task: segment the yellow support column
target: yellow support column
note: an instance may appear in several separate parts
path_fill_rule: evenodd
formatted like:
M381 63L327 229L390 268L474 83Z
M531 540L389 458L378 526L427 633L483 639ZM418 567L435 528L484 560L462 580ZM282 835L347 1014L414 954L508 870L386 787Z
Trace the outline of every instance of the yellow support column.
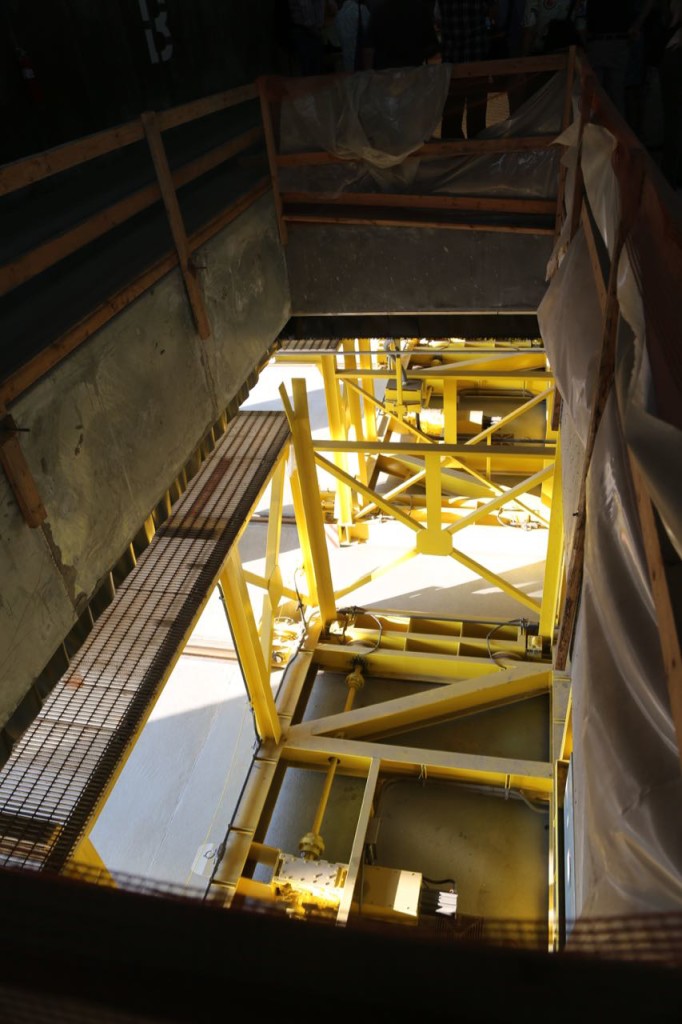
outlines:
M550 521L543 587L539 632L542 637L552 639L557 616L561 588L564 557L564 525L562 491L562 468L561 447L560 438L557 443L554 467Z
M271 688L270 675L265 663L251 604L237 548L233 546L226 560L225 566L220 576L220 586L224 596L226 607L246 685L254 711L257 731L261 739L272 739L277 743L281 736L281 729Z
M286 454L284 453L272 477L265 564L264 572L267 588L263 601L260 636L266 666L271 665L274 621L282 594L282 579L278 564L280 546L285 475Z
M376 418L376 413L375 408L371 401L363 401L364 417L364 435L369 441L377 439ZM359 358L360 368L364 370L372 370L372 365L371 344L370 339L359 339L359 344L360 354ZM366 389L370 396L374 399L374 381L370 378L364 378L366 382Z
M444 442L447 444L457 444L457 381L453 379L443 378L443 404L444 426Z
M333 441L347 441L347 434L345 420L343 412L339 381L336 376L335 354L330 357L321 358L321 370L323 378L330 434ZM337 516L340 540L345 540L346 529L351 527L353 522L352 509L352 491L340 482L337 486ZM339 468L347 471L347 456L342 453L334 453L334 461Z
M322 510L310 425L306 386L304 379L293 379L292 384L294 405L293 409L284 387L280 386L280 394L291 428L298 476L301 518L297 515L299 533L306 532L314 571L316 596L321 618L325 624L336 618L336 610Z
M427 524L425 530L421 530L417 535L416 542L417 551L422 554L439 555L449 555L452 550L452 541L449 533L442 530L442 499L440 455L437 450L425 454Z

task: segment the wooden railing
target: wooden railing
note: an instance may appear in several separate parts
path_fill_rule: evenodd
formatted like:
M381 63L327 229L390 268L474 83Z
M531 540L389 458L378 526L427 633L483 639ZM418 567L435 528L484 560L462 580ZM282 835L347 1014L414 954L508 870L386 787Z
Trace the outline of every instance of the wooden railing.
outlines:
M496 231L553 235L559 230L564 201L565 171L560 171L557 199L457 196L439 194L330 192L309 190L281 191L279 174L282 169L325 166L343 162L343 158L322 149L289 153L279 151L277 126L280 106L284 100L312 94L329 86L330 76L320 78L296 79L265 77L258 81L265 136L281 241L287 244L288 224L330 223L443 228L459 230ZM560 71L567 72L562 127L567 127L571 119L575 53L573 49L566 54L465 64L453 67L452 80L483 77L503 79L509 84L514 79ZM556 133L501 138L430 141L415 150L412 156L425 160L453 157L539 151L545 150L555 142ZM495 215L507 215L507 220L495 220Z
M618 295L618 276L621 255L626 246L638 279L646 323L646 341L660 416L682 428L682 367L676 354L680 272L682 268L682 216L673 214L674 195L639 139L634 135L600 86L588 63L578 56L575 66L580 79L581 104L578 131L578 163L569 210L571 215L569 242L583 229L602 317L602 343L592 411L581 476L574 534L567 560L565 592L554 664L562 672L568 663L582 587L587 520L587 479L600 423L615 381L616 344L622 312ZM670 591L656 510L646 481L632 452L628 450L629 465L658 623L662 654L678 745L682 753L682 653L674 603ZM592 123L607 129L616 141L612 165L618 182L620 215L610 256L597 229L580 165L585 126ZM663 354L655 352L655 344L663 344ZM641 268L647 268L648 279L644 281ZM657 266L651 266L654 252Z
M259 178L247 193L220 211L212 220L193 233L187 234L176 191L256 144L262 137L262 127L256 125L171 172L162 133L257 98L256 86L249 84L159 113L150 112L133 121L0 167L0 196L4 196L144 140L148 143L156 180L0 266L0 296L9 293L157 203L163 201L175 247L134 280L113 295L0 383L0 412L126 306L176 266L180 267L198 334L207 339L211 329L192 254L270 188L266 177Z

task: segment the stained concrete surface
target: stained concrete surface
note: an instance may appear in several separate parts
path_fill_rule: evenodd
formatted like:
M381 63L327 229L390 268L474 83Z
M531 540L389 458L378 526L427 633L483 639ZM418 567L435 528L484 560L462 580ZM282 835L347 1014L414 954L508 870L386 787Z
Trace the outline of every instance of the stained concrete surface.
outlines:
M0 526L0 560L2 583L0 638L12 653L0 692L0 725L5 722L61 642L103 576L118 559L190 456L209 427L239 394L266 356L290 312L286 269L278 237L272 198L268 193L200 250L197 257L205 267L207 309L213 328L211 338L202 342L196 334L180 273L176 269L135 301L14 403L12 413L22 429L21 446L49 516L40 531L30 531L13 506L4 476L0 480L3 496Z

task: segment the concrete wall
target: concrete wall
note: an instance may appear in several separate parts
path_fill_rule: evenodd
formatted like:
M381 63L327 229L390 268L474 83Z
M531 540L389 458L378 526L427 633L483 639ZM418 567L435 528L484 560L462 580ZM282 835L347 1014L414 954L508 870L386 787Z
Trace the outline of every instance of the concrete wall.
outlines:
M299 315L374 313L442 313L472 310L519 310L535 312L546 290L545 269L554 243L551 237L486 231L311 224L290 226L287 253L293 313Z
M290 314L286 267L279 242L271 195L266 195L196 254L213 334L205 343L196 335L179 270L172 272L119 315L12 406L17 423L30 431L21 435L21 445L49 515L42 529L30 530L21 518L3 473L0 478L0 725L4 724L71 627L100 580L118 558L195 449L198 442L257 369Z

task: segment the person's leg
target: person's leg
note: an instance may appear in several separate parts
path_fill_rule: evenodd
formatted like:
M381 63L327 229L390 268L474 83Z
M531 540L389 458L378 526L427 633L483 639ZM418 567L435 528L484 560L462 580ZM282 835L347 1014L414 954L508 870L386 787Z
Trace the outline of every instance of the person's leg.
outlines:
M443 112L441 135L443 139L464 139L463 119L466 96L461 80L454 79L451 83L449 92Z
M487 99L488 91L488 77L467 79L466 97L467 115L467 138L473 138L480 134L486 127Z

